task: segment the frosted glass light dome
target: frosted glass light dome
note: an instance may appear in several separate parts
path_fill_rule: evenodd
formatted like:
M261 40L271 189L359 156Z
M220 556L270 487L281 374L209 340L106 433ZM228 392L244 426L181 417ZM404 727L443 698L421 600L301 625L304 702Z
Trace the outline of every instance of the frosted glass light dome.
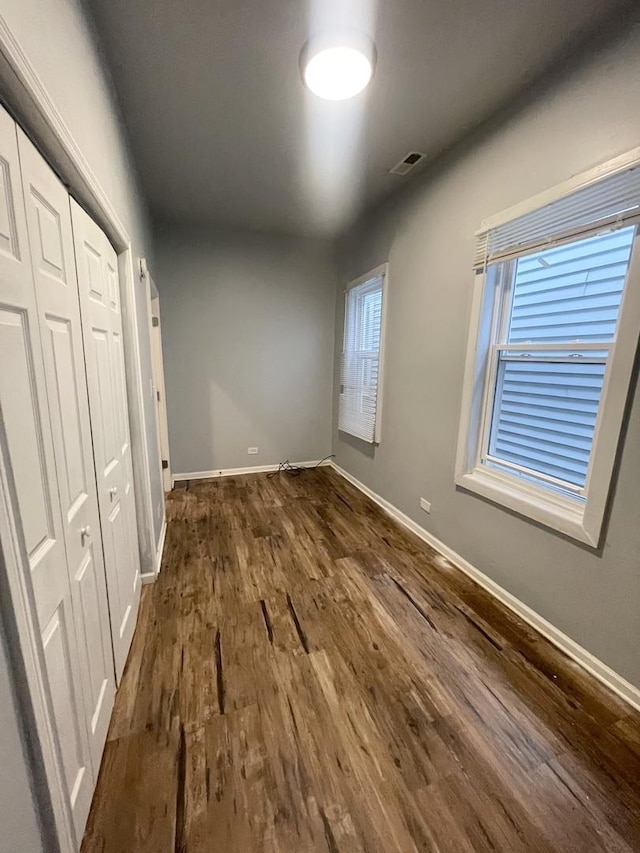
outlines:
M306 45L301 55L301 67L303 79L308 89L320 98L333 101L346 100L359 94L367 87L373 75L375 50L373 44L366 38L360 35L348 37L341 36L334 41L326 37Z

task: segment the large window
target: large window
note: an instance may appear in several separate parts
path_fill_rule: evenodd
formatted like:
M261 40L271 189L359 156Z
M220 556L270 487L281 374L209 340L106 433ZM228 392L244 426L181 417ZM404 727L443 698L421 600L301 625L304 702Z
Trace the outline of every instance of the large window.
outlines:
M382 383L382 362L384 325L383 321L387 271L387 264L350 283L345 294L345 315L339 408L339 429L370 443L379 443L380 436Z
M476 261L477 277L472 334L469 351L458 456L457 483L590 544L598 545L640 328L640 237L640 173L634 153L598 170L497 219L479 232Z

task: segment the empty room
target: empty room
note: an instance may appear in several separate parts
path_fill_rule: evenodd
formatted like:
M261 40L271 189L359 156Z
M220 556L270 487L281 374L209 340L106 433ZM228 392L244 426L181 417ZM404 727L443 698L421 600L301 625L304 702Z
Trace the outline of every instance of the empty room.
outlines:
M22 853L640 853L640 5L624 0L0 0L0 852Z

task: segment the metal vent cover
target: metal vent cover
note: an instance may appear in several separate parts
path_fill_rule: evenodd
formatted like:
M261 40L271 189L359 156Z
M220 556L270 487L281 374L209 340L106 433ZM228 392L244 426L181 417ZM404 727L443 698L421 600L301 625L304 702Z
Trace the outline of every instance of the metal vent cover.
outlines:
M404 176L416 168L419 163L427 156L421 152L413 151L408 153L405 157L389 170L389 174Z

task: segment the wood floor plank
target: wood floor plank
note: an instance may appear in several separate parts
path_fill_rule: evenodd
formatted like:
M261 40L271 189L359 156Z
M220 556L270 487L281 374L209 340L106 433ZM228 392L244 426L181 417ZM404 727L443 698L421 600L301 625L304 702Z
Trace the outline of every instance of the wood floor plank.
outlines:
M401 528L366 497L328 468L295 475L249 475L183 483L169 495L167 536L162 570L155 584L144 589L137 631L116 703L98 784L82 849L90 853L420 853L591 853L640 851L640 716L414 535Z
M174 853L177 827L180 814L180 763L179 759L181 736L179 720L176 715L165 732L151 732L141 731L107 742L97 787L83 843L83 850L100 851L125 851L134 850L140 853Z

